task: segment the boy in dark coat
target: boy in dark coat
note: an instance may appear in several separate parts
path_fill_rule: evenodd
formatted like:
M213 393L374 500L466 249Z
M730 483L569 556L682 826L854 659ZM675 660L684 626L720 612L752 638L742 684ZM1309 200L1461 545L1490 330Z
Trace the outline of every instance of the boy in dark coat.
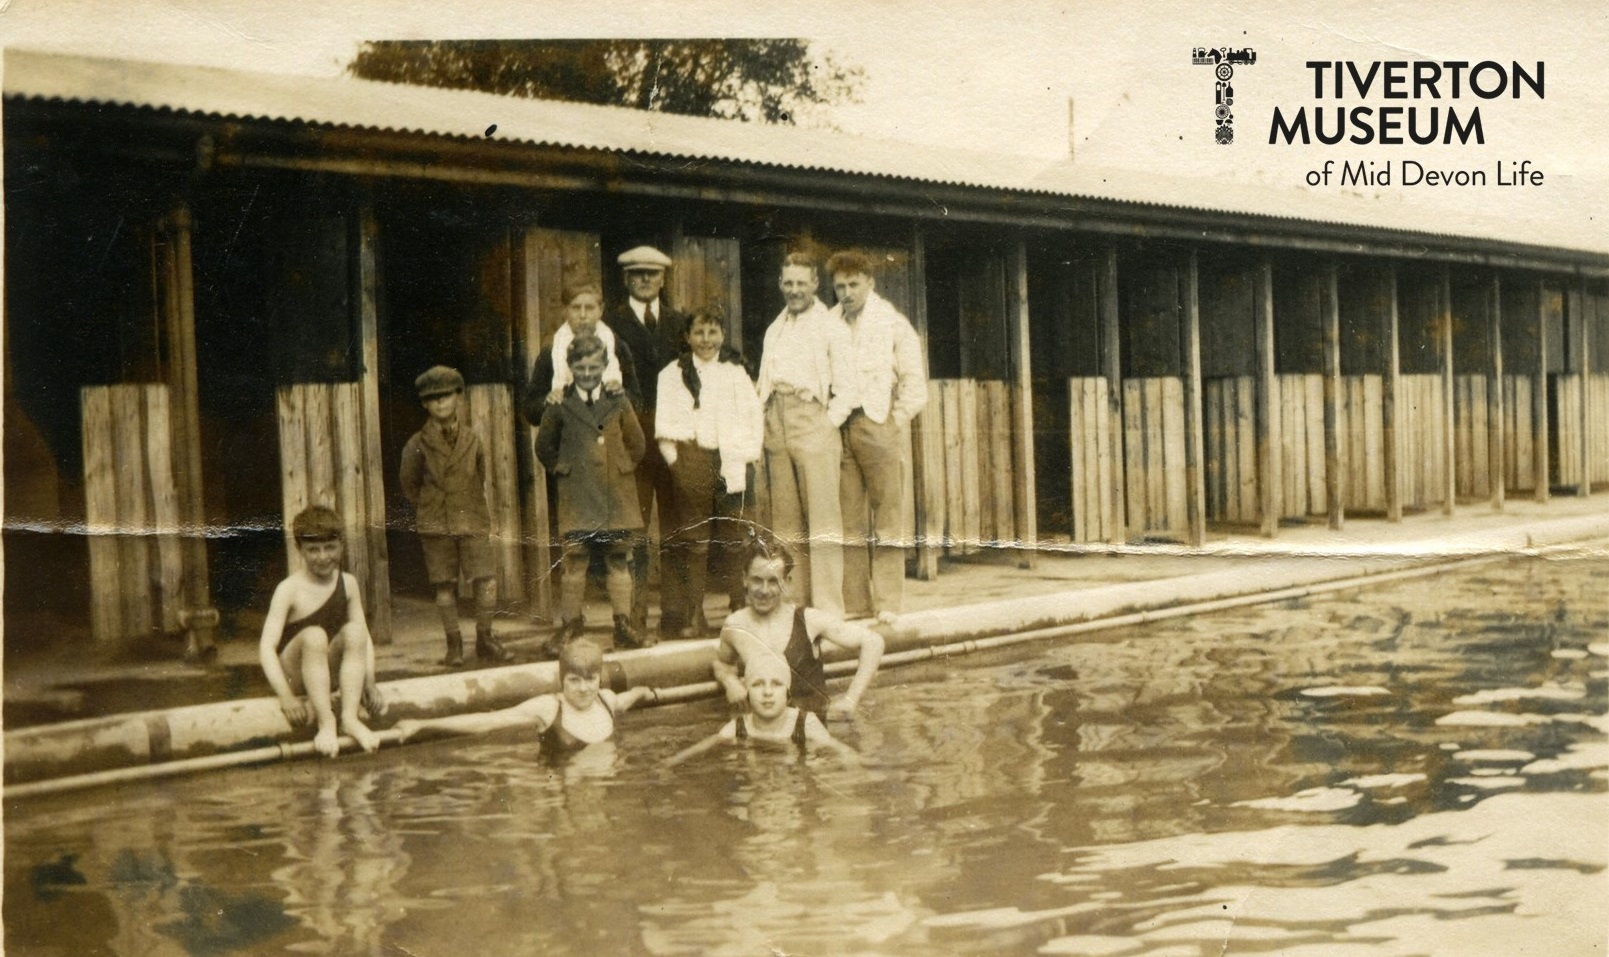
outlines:
M447 653L442 663L454 668L463 664L463 640L459 626L456 589L460 574L472 581L475 601L477 658L498 663L511 657L491 633L497 593L495 571L490 542L490 519L485 496L486 459L481 444L462 412L463 376L454 369L436 365L415 379L420 399L430 418L402 449L399 484L405 496L416 508L416 525L447 642Z
M615 647L640 647L645 643L631 623L633 583L630 561L631 549L644 530L633 473L646 448L644 435L630 400L623 394L607 394L601 383L606 362L604 343L594 335L580 335L571 342L566 357L573 379L561 402L544 407L536 443L538 458L552 475L556 490L558 528L562 545L562 574L558 612L559 624L546 649L553 656L583 630L582 604L591 552L601 550L607 570L607 591L613 609Z

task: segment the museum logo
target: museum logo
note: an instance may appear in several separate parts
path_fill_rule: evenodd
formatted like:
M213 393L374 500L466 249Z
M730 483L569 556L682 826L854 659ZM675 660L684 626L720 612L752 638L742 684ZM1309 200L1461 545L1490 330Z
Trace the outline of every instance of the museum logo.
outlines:
M1236 66L1250 66L1256 64L1256 51L1251 48L1232 49L1228 47L1211 48L1195 47L1192 56L1192 64L1212 66L1215 83L1214 100L1215 141L1220 145L1230 145L1234 140L1233 114L1234 90L1230 80L1234 77Z

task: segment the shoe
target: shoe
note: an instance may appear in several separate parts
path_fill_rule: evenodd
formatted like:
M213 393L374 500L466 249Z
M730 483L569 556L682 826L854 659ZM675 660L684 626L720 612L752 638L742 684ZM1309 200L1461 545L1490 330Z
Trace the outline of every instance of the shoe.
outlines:
M614 615L613 645L618 649L630 649L646 647L652 643L644 638L642 633L635 629L628 615Z
M479 660L497 663L509 661L513 656L496 638L490 628L477 628L476 645L476 655Z
M584 619L577 617L560 623L542 646L542 657L551 660L556 660L560 655L564 647L571 641L583 634L585 626Z
M677 632L677 637L684 640L704 638L711 634L712 630L704 614L700 611L695 616L690 624Z
M447 651L446 655L439 663L445 666L456 668L464 665L464 643L461 633L453 632L446 635Z

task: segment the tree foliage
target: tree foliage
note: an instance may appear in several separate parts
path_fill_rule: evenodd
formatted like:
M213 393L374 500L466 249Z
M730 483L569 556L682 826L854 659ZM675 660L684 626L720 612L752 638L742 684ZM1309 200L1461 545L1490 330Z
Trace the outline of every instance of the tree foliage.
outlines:
M369 79L621 106L675 113L791 125L812 108L857 99L862 70L838 64L830 54L813 51L808 41L797 39L691 39L683 40L503 40L373 41L363 44L347 71Z

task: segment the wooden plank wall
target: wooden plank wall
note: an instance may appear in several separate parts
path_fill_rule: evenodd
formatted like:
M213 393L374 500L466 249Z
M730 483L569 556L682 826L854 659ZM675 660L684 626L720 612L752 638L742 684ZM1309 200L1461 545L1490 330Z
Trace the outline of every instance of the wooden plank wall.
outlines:
M1113 462L1110 452L1111 446L1107 380L1103 377L1069 378L1071 467L1070 472L1070 502L1073 522L1072 541L1076 543L1109 541L1121 535L1122 503L1113 501Z
M1320 373L1305 374L1284 374L1276 376L1277 402L1281 418L1282 493L1281 500L1283 515L1293 517L1326 514L1328 509L1324 444L1324 376Z
M1550 420L1555 443L1552 485L1574 487L1581 482L1582 399L1581 375L1577 373L1557 373L1550 376L1552 397Z
M365 454L364 427L360 414L362 383L308 383L283 386L276 391L283 511L283 527L288 569L299 570L302 560L292 537L291 522L299 512L318 503L334 509L341 518L346 537L345 568L357 577L364 596L365 608L371 610L389 585L376 580L378 569L371 567L370 537L386 533L370 524L369 472L372 462Z
M1168 376L1125 379L1123 383L1124 463L1128 536L1162 536L1182 540L1188 535L1183 383L1180 378Z
M81 391L82 436L85 474L86 516L89 549L91 633L95 642L180 630L183 573L177 497L173 471L168 387L163 384L121 384L86 387Z
M1404 506L1421 508L1441 503L1445 496L1446 457L1445 446L1444 385L1440 373L1400 375L1398 404L1402 425L1398 438L1400 489Z
M1489 378L1484 375L1456 375L1454 379L1455 463L1455 492L1461 498L1485 498L1491 496L1492 482L1489 418Z
M1594 483L1609 483L1609 374L1593 373L1588 376L1588 387L1589 419L1592 424L1588 438L1589 444L1590 481Z
M1385 507L1383 376L1378 374L1343 376L1338 423L1341 442L1345 449L1344 460L1349 466L1341 477L1342 500L1347 510L1383 511Z
M985 548L1017 547L1012 479L1014 466L1011 426L1011 384L1000 381L976 381L968 379L932 379L924 427L942 456L942 466L924 478L924 492L934 504L928 511L930 525L951 556L971 555Z
M522 553L522 521L520 505L520 483L517 469L516 440L523 430L519 428L511 388L503 384L475 384L466 387L467 413L487 458L486 493L491 522L491 537L497 569L499 601L515 602L524 600L524 579ZM468 595L470 582L465 581L460 586Z
M1251 375L1207 379L1204 388L1205 411L1206 501L1209 520L1233 523L1256 523L1260 517L1258 488L1256 420L1256 378Z
M757 353L758 349L746 349L743 341L741 252L739 240L730 238L678 235L674 241L671 254L676 264L669 274L669 298L674 307L688 313L713 304L723 309L727 317L726 331L727 343L740 351ZM647 376L647 370L639 370L640 374Z
M1506 489L1510 491L1532 491L1535 487L1535 433L1532 427L1532 408L1535 377L1528 375L1504 375L1504 423L1505 435L1503 464Z
M566 319L561 290L565 284L583 278L601 276L601 245L596 233L535 228L526 229L523 242L523 282L519 288L521 300L518 344L523 372L529 374L541 349L550 347L552 335ZM522 513L525 548L521 559L528 574L520 593L528 596L532 613L544 619L552 615L552 575L557 556L551 545L553 539L546 474L534 455L535 426L526 426L519 429L517 451L520 464Z

